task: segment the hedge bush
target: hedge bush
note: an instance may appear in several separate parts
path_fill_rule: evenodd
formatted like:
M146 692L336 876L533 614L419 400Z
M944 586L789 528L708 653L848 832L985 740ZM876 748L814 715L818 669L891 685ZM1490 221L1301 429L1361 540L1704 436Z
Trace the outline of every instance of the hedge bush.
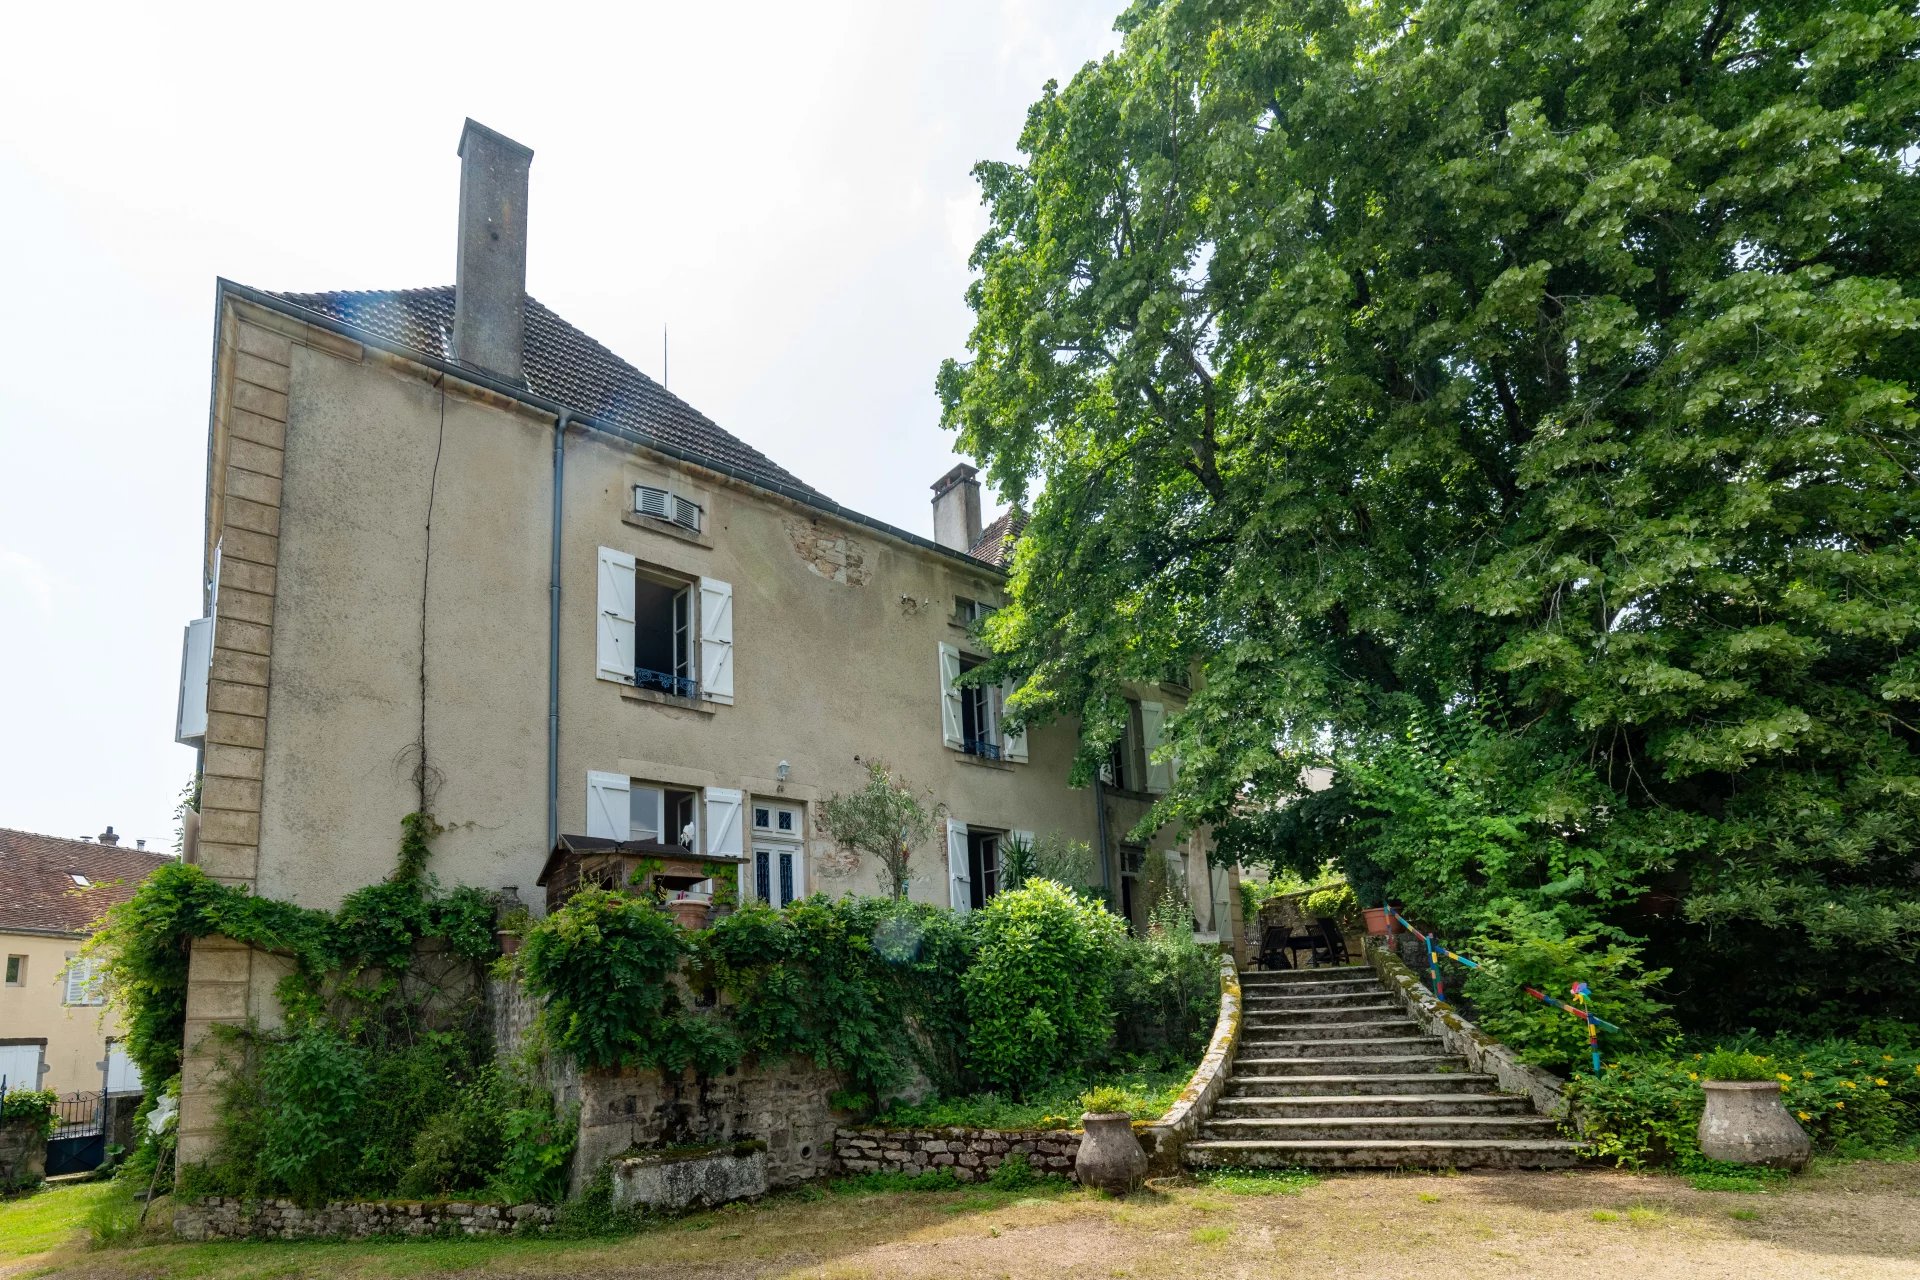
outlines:
M1815 1042L1755 1041L1735 1046L1740 1055L1753 1055L1767 1076L1783 1084L1783 1102L1813 1140L1816 1151L1855 1156L1916 1147L1920 1133L1920 1040L1897 1031L1884 1044L1835 1039ZM1569 1088L1597 1154L1630 1168L1674 1164L1687 1168L1701 1165L1696 1130L1704 1103L1703 1084L1723 1050L1704 1047L1698 1052L1636 1054L1605 1063L1600 1076L1574 1075Z
M1069 1068L1100 1059L1115 1031L1112 987L1125 927L1115 915L1054 882L1036 879L1020 890L995 895L975 916L979 933L978 951L962 980L970 1023L967 1037L969 1066L982 1081L1018 1096Z

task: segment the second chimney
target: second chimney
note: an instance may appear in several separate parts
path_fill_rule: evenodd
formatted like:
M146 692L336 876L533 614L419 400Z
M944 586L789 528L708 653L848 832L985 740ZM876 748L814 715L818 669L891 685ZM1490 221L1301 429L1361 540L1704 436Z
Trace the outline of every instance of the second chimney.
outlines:
M963 463L957 465L932 486L934 540L939 546L969 553L982 534L982 516L980 488L976 467Z
M527 238L527 206L532 150L468 118L457 151L462 160L452 358L458 363L485 371L517 384L524 381L523 353Z
M98 835L97 839L100 844L111 846L117 846L120 838L111 825L108 825L103 832Z

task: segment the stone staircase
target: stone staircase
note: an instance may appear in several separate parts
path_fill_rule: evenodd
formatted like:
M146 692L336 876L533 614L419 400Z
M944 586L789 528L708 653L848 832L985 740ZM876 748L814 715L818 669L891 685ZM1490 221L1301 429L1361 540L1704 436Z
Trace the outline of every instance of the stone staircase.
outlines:
M1464 1058L1448 1054L1439 1038L1424 1033L1370 967L1362 965L1308 970L1242 973L1244 1020L1233 1074L1197 1139L1186 1145L1183 1158L1188 1167L1433 1168L1544 1168L1576 1165L1581 1158L1578 1146L1562 1137L1554 1120L1535 1114L1527 1098L1496 1093L1494 1076L1469 1073Z

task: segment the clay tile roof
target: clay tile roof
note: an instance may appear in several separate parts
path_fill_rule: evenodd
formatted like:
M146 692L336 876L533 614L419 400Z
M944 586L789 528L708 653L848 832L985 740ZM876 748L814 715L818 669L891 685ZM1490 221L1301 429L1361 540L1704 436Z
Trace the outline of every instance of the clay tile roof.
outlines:
M975 558L1004 570L1010 562L1015 544L1029 522L1029 517L1017 508L1011 508L986 527L968 553Z
M0 933L82 934L109 908L130 898L138 884L157 868L174 860L172 855L0 828ZM86 877L92 887L81 887L73 878L74 873Z
M524 363L527 389L593 419L642 432L701 457L713 459L755 480L824 496L720 426L535 299L526 298ZM386 341L439 360L450 361L455 289L448 286L390 291L276 292L272 296L327 316Z

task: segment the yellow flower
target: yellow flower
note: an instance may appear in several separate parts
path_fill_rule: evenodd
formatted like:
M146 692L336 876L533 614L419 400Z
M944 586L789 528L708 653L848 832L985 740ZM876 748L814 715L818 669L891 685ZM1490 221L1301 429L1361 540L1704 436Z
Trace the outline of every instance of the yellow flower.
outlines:
M1814 1078L1814 1073L1811 1071L1803 1071L1802 1075L1806 1079L1810 1080Z
M1783 1082L1792 1082L1792 1076L1784 1073L1777 1073L1776 1078Z
M1796 1113L1800 1121L1810 1121L1811 1117L1809 1113L1803 1110Z
M1846 1105L1844 1101L1836 1101L1834 1105L1836 1109L1845 1109Z
M1890 1062L1895 1060L1892 1054L1882 1054L1882 1060Z
M1857 1089L1858 1086L1853 1081L1841 1081L1842 1086L1851 1089Z
M1874 1082L1876 1086L1884 1088L1887 1087L1888 1083L1886 1079L1881 1077L1876 1077Z
M1698 1073L1694 1072L1689 1072L1688 1075L1689 1080L1697 1081L1699 1078Z

